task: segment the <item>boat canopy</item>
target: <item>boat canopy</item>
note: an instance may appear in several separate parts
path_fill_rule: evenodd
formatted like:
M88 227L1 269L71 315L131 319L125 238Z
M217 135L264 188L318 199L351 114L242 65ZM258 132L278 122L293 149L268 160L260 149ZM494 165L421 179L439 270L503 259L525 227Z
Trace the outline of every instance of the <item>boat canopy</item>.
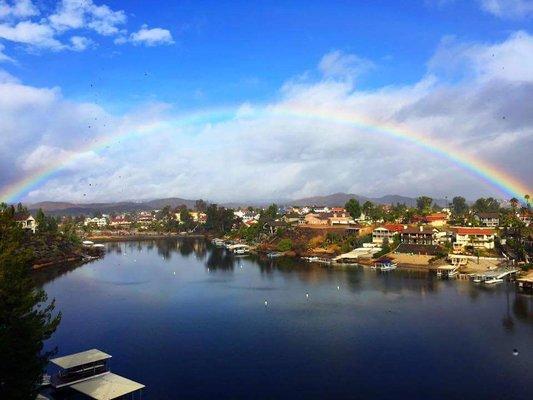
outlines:
M146 386L139 383L112 373L107 373L107 374L83 381L70 386L73 389L93 399L100 400L110 400L118 398L142 389Z
M97 349L92 349L85 351L66 356L55 358L49 361L63 369L68 369L105 360L111 358L112 356Z

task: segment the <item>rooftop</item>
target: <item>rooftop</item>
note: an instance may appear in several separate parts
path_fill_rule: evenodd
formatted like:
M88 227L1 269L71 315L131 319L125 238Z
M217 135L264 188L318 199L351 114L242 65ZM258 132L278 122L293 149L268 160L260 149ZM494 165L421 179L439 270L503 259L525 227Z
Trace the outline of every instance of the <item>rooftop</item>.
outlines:
M49 361L64 369L67 369L108 359L113 356L96 349L89 350L65 356L52 359Z
M112 373L107 373L107 374L72 385L71 387L85 395L97 400L112 400L144 388L146 386Z

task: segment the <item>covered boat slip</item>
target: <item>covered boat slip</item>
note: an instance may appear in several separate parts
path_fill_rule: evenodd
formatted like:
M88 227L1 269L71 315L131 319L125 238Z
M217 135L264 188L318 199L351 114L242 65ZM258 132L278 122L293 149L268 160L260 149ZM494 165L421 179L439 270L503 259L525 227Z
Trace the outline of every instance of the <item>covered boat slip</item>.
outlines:
M108 372L106 374L83 381L70 386L73 389L93 399L100 400L109 400L128 395L133 398L137 391L139 393L138 398L141 398L142 394L142 389L146 386L115 374Z
M51 381L51 385L56 388L60 388L99 375L103 374L108 372L107 361L113 356L96 349L93 349L67 356L59 357L49 361L62 369L59 373L53 376Z
M115 374L110 372L107 362L112 356L97 349L92 349L86 351L49 360L62 370L53 376L51 381L51 385L55 390L72 389L90 398L101 400L109 400L127 396L130 398L135 398L138 391L138 398L141 398L144 385Z

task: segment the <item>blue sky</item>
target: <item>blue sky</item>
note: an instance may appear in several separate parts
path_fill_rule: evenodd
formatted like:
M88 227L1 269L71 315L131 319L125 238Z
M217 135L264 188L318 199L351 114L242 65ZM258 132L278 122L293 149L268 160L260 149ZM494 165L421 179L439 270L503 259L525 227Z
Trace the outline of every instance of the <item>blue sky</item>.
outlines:
M79 109L91 104L110 121L105 130L120 128L125 122L146 114L148 120L167 120L191 110L228 106L272 107L321 93L319 104L342 108L357 105L357 112L376 119L404 122L459 146L491 130L491 139L502 136L497 146L475 155L497 164L527 185L531 184L531 166L514 167L510 154L516 145L531 145L531 127L527 119L518 121L511 131L502 131L498 125L462 128L457 135L440 131L443 125L432 125L427 121L440 119L442 109L421 111L425 100L443 97L452 90L485 93L505 81L518 92L512 99L521 103L531 92L527 71L530 54L524 54L523 67L514 65L517 55L529 53L532 30L533 2L529 0L320 1L167 1L163 2L96 0L60 1L0 0L0 72L18 85L41 95L48 90L55 90L53 104ZM286 197L352 190L362 194L384 194L406 187L395 185L385 172L376 176L372 187L359 176L350 176L331 184L330 178L315 179L319 167L299 164L295 161L289 168L296 175L282 185L277 182L263 192L251 185L245 195L251 198L270 194ZM50 126L45 133L32 130L25 137L29 147L21 150L18 160L9 160L17 166L9 172L0 173L0 184L11 184L43 165L24 165L31 156L75 151L81 144L60 139L73 134ZM158 184L157 195L210 196L231 199L234 194L213 184L194 191L184 186L206 173L201 168L179 181L169 179ZM58 198L58 192L78 201L76 183L88 178L66 168L45 187L23 195L30 199ZM481 194L507 195L480 183L472 188L472 176L434 193L468 191L470 196ZM232 137L226 125L197 127L195 135L204 135L207 129L220 129L220 138ZM427 177L399 194L417 194L432 177ZM103 200L116 194L110 181L109 188L93 195L95 200ZM303 128L296 125L279 135L295 140ZM444 126L460 119L461 104L449 113ZM4 127L10 137L24 129L24 122ZM172 135L172 144L183 150L185 133ZM126 197L147 197L138 183L136 190L120 195ZM33 112L37 106L29 101L20 105L19 111ZM385 115L376 109L381 104L395 110L395 115ZM126 166L128 154L112 154L114 162L123 157L120 166ZM498 61L485 62L483 56L495 50ZM472 110L474 119L483 117L483 109ZM377 156L369 150L357 148L366 157ZM107 154L92 155L105 165ZM29 126L43 115L27 116ZM434 159L428 158L426 172L433 170ZM154 159L147 149L138 159ZM201 142L189 152L200 151L207 143ZM169 162L154 169L179 167ZM84 134L97 136L104 133L94 129ZM238 155L245 159L251 144ZM345 160L350 167L356 167L351 160ZM500 70L512 71L504 77ZM502 144L511 137L517 140ZM337 139L346 134L336 132ZM303 136L314 137L314 131Z
M19 64L5 67L28 84L39 86L60 86L66 96L86 100L98 96L103 102L122 107L141 102L147 98L196 107L212 104L267 100L276 95L278 89L286 79L308 69L327 52L337 49L376 61L380 64L361 84L361 88L375 88L385 85L416 82L425 70L425 63L444 36L453 35L467 41L487 41L502 40L511 30L526 29L531 23L531 19L502 19L481 11L475 1L444 3L425 1L292 1L230 1L167 1L164 6L148 7L146 1L106 1L111 9L125 11L129 19L125 26L135 29L146 23L151 27L163 27L172 33L176 45L152 46L116 46L112 37L99 38L94 34L88 34L99 45L82 52L43 53L35 54L17 50L17 44L5 43L7 53L16 54ZM56 2L46 2L51 8Z

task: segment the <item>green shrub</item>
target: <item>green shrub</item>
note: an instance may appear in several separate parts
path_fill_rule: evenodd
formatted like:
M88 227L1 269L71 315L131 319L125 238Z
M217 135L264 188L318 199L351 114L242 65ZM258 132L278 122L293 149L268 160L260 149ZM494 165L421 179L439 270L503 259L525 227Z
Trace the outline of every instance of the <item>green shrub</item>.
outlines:
M280 240L277 246L277 250L283 252L291 250L293 246L292 241L291 239L286 238Z

